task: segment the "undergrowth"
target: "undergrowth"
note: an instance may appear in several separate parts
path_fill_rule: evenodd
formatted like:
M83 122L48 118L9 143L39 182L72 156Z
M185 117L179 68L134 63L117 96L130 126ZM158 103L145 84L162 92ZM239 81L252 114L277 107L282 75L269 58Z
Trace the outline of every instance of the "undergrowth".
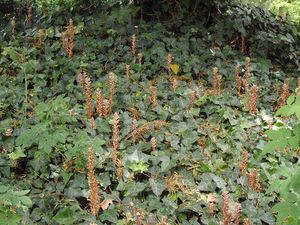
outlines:
M110 5L102 3L92 15L78 15L76 11L62 15L39 11L27 4L19 17L7 14L1 23L0 90L0 225L23 224L230 224L299 224L299 116L300 108L299 87L299 30L294 26L275 19L271 13L254 6L212 1L210 6L200 7L203 1L177 3L170 1L171 12L165 5L159 15L157 1L148 4L122 5L112 1Z

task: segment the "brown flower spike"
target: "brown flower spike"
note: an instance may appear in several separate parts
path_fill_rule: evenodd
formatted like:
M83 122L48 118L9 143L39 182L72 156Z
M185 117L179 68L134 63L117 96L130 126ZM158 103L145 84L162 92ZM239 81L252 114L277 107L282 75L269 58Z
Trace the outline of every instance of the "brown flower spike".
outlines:
M209 194L207 199L209 212L211 215L214 215L215 211L216 197L214 194Z
M241 53L244 55L246 51L245 42L245 37L242 33L241 38Z
M130 65L127 64L126 67L126 79L129 80L130 80Z
M42 0L42 10L43 16L46 16L47 12L46 0Z
M103 117L104 115L104 104L103 100L104 101L101 90L99 87L96 91L97 99L97 107L96 109L99 116L99 117Z
M229 211L229 196L228 192L224 192L223 195L223 204L222 208L223 220L223 224L226 225L230 225L231 223L232 217L230 212Z
M255 84L254 87L253 85L250 91L249 100L249 111L251 114L255 114L257 111L257 106L258 92L258 88Z
M286 82L283 86L283 90L278 100L278 108L279 108L285 105L287 100L288 99L290 95L289 88L289 84L287 83Z
M257 170L256 169L254 170L253 171L249 173L248 178L248 187L252 190L256 192L259 192L260 191L259 176L260 176Z
M235 75L236 87L238 95L241 95L242 85L242 80L240 76L239 75L239 67L237 64L235 67Z
M174 92L176 92L177 88L178 88L179 84L177 77L174 77L172 80L172 87Z
M139 65L142 65L143 58L143 54L144 53L140 52L138 54L138 61Z
M88 150L88 171L89 185L90 193L89 197L90 205L90 209L91 213L95 216L98 214L100 205L99 192L99 184L97 180L96 179L94 168L94 151L92 147L91 146Z
M113 118L113 157L112 157L114 162L117 164L118 154L119 138L119 116L117 112L115 112Z
M242 156L241 171L242 175L245 176L246 176L247 165L248 159L248 152L245 150L244 149Z
M249 85L250 79L250 74L251 76L250 71L251 59L250 57L246 57L245 68L245 73L243 81L244 85L244 89L247 90Z
M109 101L106 99L104 99L103 102L103 117L105 117L109 114L109 110L110 106Z
M247 218L246 217L243 221L243 225L251 225L250 220Z
M236 203L235 210L235 216L234 221L235 225L239 225L240 223L241 211L242 207L240 203Z
M190 94L189 97L189 106L188 107L189 109L193 107L197 97L196 93L197 92L193 90Z
M85 79L86 98L86 108L87 118L90 120L92 118L93 114L92 97L91 82L89 77L87 76Z
M216 67L214 67L213 70L212 80L213 84L213 91L215 95L220 95L221 91L221 85L222 77L220 76L218 72L218 68Z
M73 26L73 21L71 18L67 27L67 31L63 32L62 33L61 37L62 43L62 45L66 52L68 56L68 58L72 58L73 54L74 43L75 29L74 24Z
M113 99L115 92L115 74L112 72L110 72L109 77L109 87L110 91L109 100L109 112L112 113L113 109Z
M32 9L30 0L27 0L26 9L27 13L26 18L26 20L28 24L32 24L32 17L33 19L32 13Z
M137 139L137 122L136 118L133 118L132 121L131 128L132 138L132 142L135 143Z
M151 93L150 101L153 107L157 105L157 88L156 86L152 86L150 87Z
M169 76L171 73L171 67L173 59L173 58L172 54L169 53L166 58L167 62L167 67L169 72Z
M151 140L152 151L154 152L156 150L157 146L156 138L154 137L152 137Z
M117 159L116 164L117 169L116 170L116 175L119 179L122 178L123 174L123 170L124 164L122 160L123 159Z
M136 41L136 36L134 33L131 38L131 52L134 57L136 54L136 43L137 39Z

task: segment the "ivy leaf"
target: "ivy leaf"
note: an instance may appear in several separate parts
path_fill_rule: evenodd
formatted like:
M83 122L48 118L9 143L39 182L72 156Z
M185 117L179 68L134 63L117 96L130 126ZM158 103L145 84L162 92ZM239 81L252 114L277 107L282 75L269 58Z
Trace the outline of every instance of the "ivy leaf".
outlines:
M8 153L9 158L13 160L17 160L21 158L26 157L26 156L23 149L19 148L17 148L17 150L9 154Z
M150 178L149 180L151 188L154 194L158 197L159 197L166 188L166 184L165 181L160 179L161 180L157 180Z
M180 68L178 64L171 64L170 69L171 67L172 72L176 75L177 75L179 71L179 67Z

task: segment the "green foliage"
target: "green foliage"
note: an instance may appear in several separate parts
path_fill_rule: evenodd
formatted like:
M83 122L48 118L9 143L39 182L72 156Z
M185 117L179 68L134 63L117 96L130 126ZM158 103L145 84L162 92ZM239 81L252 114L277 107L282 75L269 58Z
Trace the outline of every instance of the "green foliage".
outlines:
M4 185L0 183L0 224L3 225L17 225L19 224L23 217L23 213L28 211L28 209L32 207L32 203L31 199L27 196L26 195L31 191L29 190L15 191L9 186Z
M276 14L282 18L287 19L299 24L300 18L300 2L296 0L251 0L253 2L257 2L271 10Z
M137 224L133 211L138 210L144 223L155 224L167 220L169 224L219 224L222 219L222 195L224 191L230 191L230 203L242 203L241 219L249 218L252 224L297 224L298 189L297 184L299 171L297 149L286 154L285 147L294 148L299 140L298 109L299 95L289 97L288 104L278 111L277 116L290 117L286 122L276 116L275 130L267 131L268 120L275 114L273 107L280 94L269 87L281 85L286 77L290 77L291 89L296 89L298 36L293 26L280 23L271 14L251 5L239 5L222 1L177 1L162 5L162 1L136 1L134 5L124 1L75 1L69 5L58 4L61 8L49 7L49 15L44 17L35 16L33 25L29 26L22 19L16 18L16 32L12 32L11 26L5 23L0 42L0 181L4 186L0 199L8 199L0 209L0 217L12 224L22 223L27 224ZM122 177L112 158L112 115L101 117L93 111L96 128L92 129L86 115L85 90L78 75L83 68L92 80L92 104L95 109L97 103L95 89L101 88L104 99L109 99L108 79L110 70L116 74L116 90L113 100L113 111L120 114L120 127L118 157L121 161ZM245 56L240 53L239 39L242 33L246 38L246 54L252 47L250 85L259 85L258 113L250 116L247 110L249 102L248 94L237 96L234 73L235 65L239 65L241 77L245 72ZM87 150L91 146L95 151L95 174L99 183L101 200L111 200L112 204L95 216L89 213L89 191L87 175ZM248 188L246 175L241 177L240 168L244 148L249 152L247 171L259 169L262 191L257 193ZM74 57L69 59L61 45L61 36L70 17L75 24ZM212 81L212 69L216 65L222 78L222 96L211 95ZM137 35L137 52L143 52L142 65L131 53L130 48L132 33ZM137 119L137 127L148 126L139 136L136 141L132 140L132 125L134 115ZM214 194L217 200L215 215L211 217L208 207L208 194ZM151 86L157 86L157 105L153 106L150 101ZM174 56L170 72L166 59L168 52ZM40 29L44 29L45 34L40 45L36 44ZM130 65L130 80L125 77L126 65ZM179 85L175 89L170 82L175 76ZM50 12L73 8L73 12L55 13ZM157 143L154 149L150 141L154 137ZM196 98L191 105L192 93L196 93ZM160 128L155 122L164 124Z
M299 214L300 212L300 197L299 199L300 190L299 181L300 167L299 163L294 164L288 163L279 166L269 179L271 184L266 193L276 192L279 193L280 201L273 206L273 210L277 215L277 224L299 224L300 220ZM276 115L285 117L295 115L297 119L295 123L293 123L292 127L281 128L277 130L273 130L266 133L271 140L269 142L265 147L261 155L269 153L275 154L275 150L285 150L288 148L292 151L299 151L300 143L300 118L299 114L300 110L300 92L289 97L286 105L282 107L277 111Z

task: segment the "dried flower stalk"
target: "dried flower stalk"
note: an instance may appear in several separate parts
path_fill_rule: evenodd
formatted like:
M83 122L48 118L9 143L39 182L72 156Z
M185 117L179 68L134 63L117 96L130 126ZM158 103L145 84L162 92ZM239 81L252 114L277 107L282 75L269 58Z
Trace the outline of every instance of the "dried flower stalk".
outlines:
M219 68L215 67L213 69L212 82L213 80L213 91L215 95L220 95L221 91L221 84L222 78L218 73L218 69Z
M84 70L80 69L77 74L76 80L77 84L79 84L80 87L84 87L85 83L85 80L87 76L87 74Z
M16 28L16 21L14 17L11 21L12 33L13 34L15 34Z
M251 59L250 57L246 57L245 69L245 73L243 81L244 85L244 89L247 90L249 85L250 79L250 74L251 76L250 71Z
M245 37L242 33L241 38L241 53L244 55L246 51L245 42Z
M273 118L270 118L268 121L268 129L271 130L273 129Z
M4 135L8 137L11 137L13 134L13 129L12 128L8 128L5 133Z
M243 225L251 225L250 220L247 218L246 217L243 221Z
M71 18L67 27L67 31L63 32L62 33L61 37L62 43L62 45L66 52L68 56L68 58L72 58L73 54L74 42L75 30L75 26L73 25L73 21Z
M230 212L229 211L229 196L228 192L224 192L223 195L223 204L222 208L223 220L223 224L226 225L230 225L231 223L232 217Z
M236 87L238 95L241 95L242 85L242 80L240 76L239 75L239 67L237 64L235 67L235 75Z
M143 54L144 53L140 52L138 54L138 61L139 65L142 65L143 58Z
M156 138L154 137L152 137L151 140L152 151L154 152L156 150L157 146Z
M137 139L137 122L136 118L133 118L132 120L131 129L132 133L131 131L132 135L132 142L135 143Z
M196 93L197 92L193 90L190 94L189 97L189 103L188 107L189 109L193 107L197 97Z
M90 120L92 118L93 114L92 97L91 82L91 81L89 77L87 76L85 79L86 98L86 108L87 118Z
M18 3L18 16L21 16L22 12L22 0L19 0Z
M172 87L174 92L176 92L177 89L179 85L177 77L174 77L172 80Z
M74 24L73 26L73 21L71 18L69 21L69 24L67 28L69 36L69 41L68 56L70 58L72 58L73 54L74 43L75 29Z
M254 87L253 85L250 91L249 102L249 111L251 114L255 114L257 111L257 106L258 92L258 88L255 84Z
M136 108L132 107L127 110L132 113L133 117L137 120L140 119L141 115L140 113Z
M241 171L242 175L245 176L246 176L247 165L248 161L248 152L245 150L244 149L242 156Z
M94 168L94 152L93 148L90 147L88 150L88 175L89 181L90 197L89 195L90 207L91 213L95 216L98 214L100 205L99 190L99 184L97 180L96 179Z
M136 43L137 41L136 36L134 33L131 38L131 52L134 57L136 54Z
M100 117L104 117L104 101L101 90L99 87L96 91L97 101L97 105L96 110L99 116Z
M45 30L44 29L40 29L38 32L38 37L35 43L36 48L37 47L40 47L42 44L44 40L45 36Z
M130 80L130 65L126 65L126 79L129 80Z
M94 117L91 117L89 120L89 122L91 129L96 130L96 123L94 119Z
M109 113L110 105L108 100L106 99L104 99L103 102L103 117L106 117Z
M112 113L113 109L113 99L115 92L115 74L112 72L110 72L109 77L109 87L110 91L109 100L109 112Z
M221 90L222 76L220 75L216 78L218 78L217 83L217 90L216 94L219 95L221 94Z
M26 20L28 24L32 24L32 17L33 19L32 13L32 9L31 5L30 0L27 0L26 9L27 14L26 16Z
M116 175L118 179L119 177L119 179L123 177L123 170L124 164L122 160L121 159L117 159L116 164L117 169L116 170Z
M141 225L143 224L141 219L140 214L136 208L133 202L131 202L129 203L131 210L131 212L134 217L136 225Z
M259 192L260 190L259 176L260 176L257 170L256 169L254 170L253 171L249 173L248 178L248 187L252 190L256 192Z
M153 120L153 125L156 130L158 130L162 128L163 127L167 126L168 124L166 121L162 120L155 120L154 122Z
M117 112L114 113L113 122L113 138L112 136L113 140L113 157L112 157L114 162L117 164L118 154L119 138L119 116Z
M235 210L235 216L234 221L235 225L239 225L240 224L241 210L242 208L240 203L236 203Z
M283 90L278 100L278 106L279 108L285 105L287 100L290 95L289 88L289 84L287 83L286 82L283 86Z
M42 12L43 16L46 16L47 12L47 7L46 0L42 0Z
M150 87L151 93L150 101L153 107L157 105L157 88L156 86L152 86Z
M209 212L211 215L214 215L215 211L216 197L214 194L209 194L207 199Z
M172 54L168 53L170 54L167 54L166 61L167 59L167 66L169 74L170 76L172 71L171 68L171 67L173 59L173 58Z

